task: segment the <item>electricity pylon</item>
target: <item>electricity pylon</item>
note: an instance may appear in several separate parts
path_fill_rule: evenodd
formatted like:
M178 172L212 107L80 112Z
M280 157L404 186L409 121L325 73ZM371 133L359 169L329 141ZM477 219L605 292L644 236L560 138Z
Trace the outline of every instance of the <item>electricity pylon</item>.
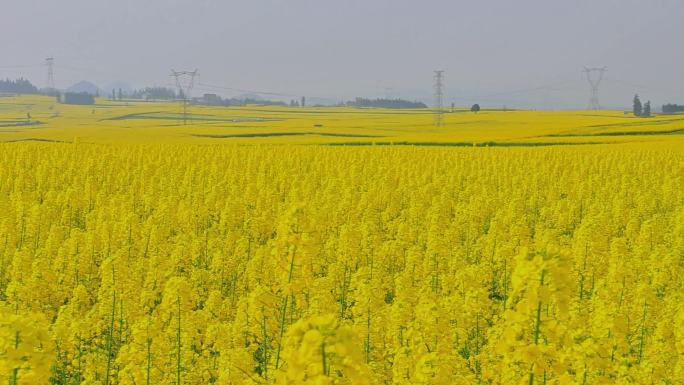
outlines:
M435 101L434 108L434 126L443 126L443 76L444 70L434 70L434 97Z
M602 80L607 67L584 67L583 71L587 80L590 85L591 92L590 97L588 108L591 110L600 110L599 95L598 97L599 86Z
M187 123L187 113L188 103L191 97L191 93L194 86L195 78L198 74L198 70L196 69L193 71L176 71L172 69L171 76L175 77L175 81L178 91L178 96L180 97L183 104L183 124L186 125Z
M385 99L388 100L392 100L393 98L393 87L387 86L385 88L384 86Z
M54 78L53 65L54 67L54 59L53 57L49 57L45 59L45 63L47 67L47 87L49 91L54 91L55 87Z

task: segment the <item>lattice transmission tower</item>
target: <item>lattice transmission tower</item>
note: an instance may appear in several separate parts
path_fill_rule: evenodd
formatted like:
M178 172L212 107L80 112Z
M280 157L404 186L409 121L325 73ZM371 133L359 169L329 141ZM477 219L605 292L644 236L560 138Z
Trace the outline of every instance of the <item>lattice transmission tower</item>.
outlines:
M53 57L49 57L45 59L45 63L47 68L47 88L50 92L55 90L54 74L53 66L54 68L54 59Z
M390 100L394 99L393 98L393 87L387 86L382 88L384 88L385 99Z
M195 79L199 74L197 68L193 71L176 71L172 69L171 74L175 79L176 86L178 91L178 97L181 100L183 108L183 124L187 125L188 104L191 97L192 90L194 86Z
M434 126L443 126L443 80L444 70L435 70L434 73Z
M584 67L583 72L590 86L590 98L588 106L588 109L593 110L599 110L601 109L599 101L599 86L602 80L607 67Z

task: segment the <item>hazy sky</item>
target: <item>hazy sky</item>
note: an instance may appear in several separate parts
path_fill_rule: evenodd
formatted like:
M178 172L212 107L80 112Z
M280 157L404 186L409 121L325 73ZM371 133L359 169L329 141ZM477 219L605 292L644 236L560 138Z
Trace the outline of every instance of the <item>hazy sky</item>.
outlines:
M335 0L58 0L0 0L0 77L26 76L39 86L45 86L47 75L44 67L9 68L41 64L48 55L54 55L56 87L66 87L80 80L90 80L102 87L113 81L125 81L136 87L171 84L170 69L200 69L200 84L340 99L357 96L382 97L391 86L391 96L432 101L432 70L445 69L446 103L546 107L586 107L589 91L580 69L585 65L609 67L601 88L601 103L610 106L628 106L635 91L658 105L668 101L684 103L684 50L681 45L684 28L684 0ZM194 94L206 93L212 88L198 85Z

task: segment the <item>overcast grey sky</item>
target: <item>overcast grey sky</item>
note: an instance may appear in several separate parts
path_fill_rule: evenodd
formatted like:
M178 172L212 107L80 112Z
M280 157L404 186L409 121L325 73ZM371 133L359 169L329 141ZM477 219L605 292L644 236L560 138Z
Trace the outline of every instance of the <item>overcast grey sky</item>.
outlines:
M137 87L170 83L170 69L200 69L202 84L340 99L358 96L385 96L385 87L392 87L392 96L431 101L432 70L445 69L446 101L462 105L474 103L535 107L586 107L589 90L581 74L582 65L609 67L601 92L602 103L609 106L628 106L635 91L658 105L670 101L684 103L684 50L681 45L684 28L684 0L411 0L193 0L0 0L0 77L25 76L42 87L46 82L46 70L40 67L12 68L8 66L39 64L49 55L55 56L55 78L57 87L66 87L80 80L89 80L101 86L120 79ZM194 94L209 91L198 86Z

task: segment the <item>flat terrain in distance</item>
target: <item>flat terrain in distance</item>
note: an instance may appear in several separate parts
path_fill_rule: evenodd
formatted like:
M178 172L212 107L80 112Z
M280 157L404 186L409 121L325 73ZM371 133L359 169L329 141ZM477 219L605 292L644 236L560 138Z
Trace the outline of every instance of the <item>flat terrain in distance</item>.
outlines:
M395 144L471 146L525 146L641 142L681 143L684 136L684 115L667 115L641 118L619 111L517 111L485 110L478 113L462 110L445 113L444 126L435 128L431 110L402 110L323 107L302 108L265 106L223 107L190 106L187 124L183 123L182 105L172 102L123 102L101 99L93 106L58 105L52 97L0 97L0 142L23 141L48 141L94 143L190 143L370 145Z

